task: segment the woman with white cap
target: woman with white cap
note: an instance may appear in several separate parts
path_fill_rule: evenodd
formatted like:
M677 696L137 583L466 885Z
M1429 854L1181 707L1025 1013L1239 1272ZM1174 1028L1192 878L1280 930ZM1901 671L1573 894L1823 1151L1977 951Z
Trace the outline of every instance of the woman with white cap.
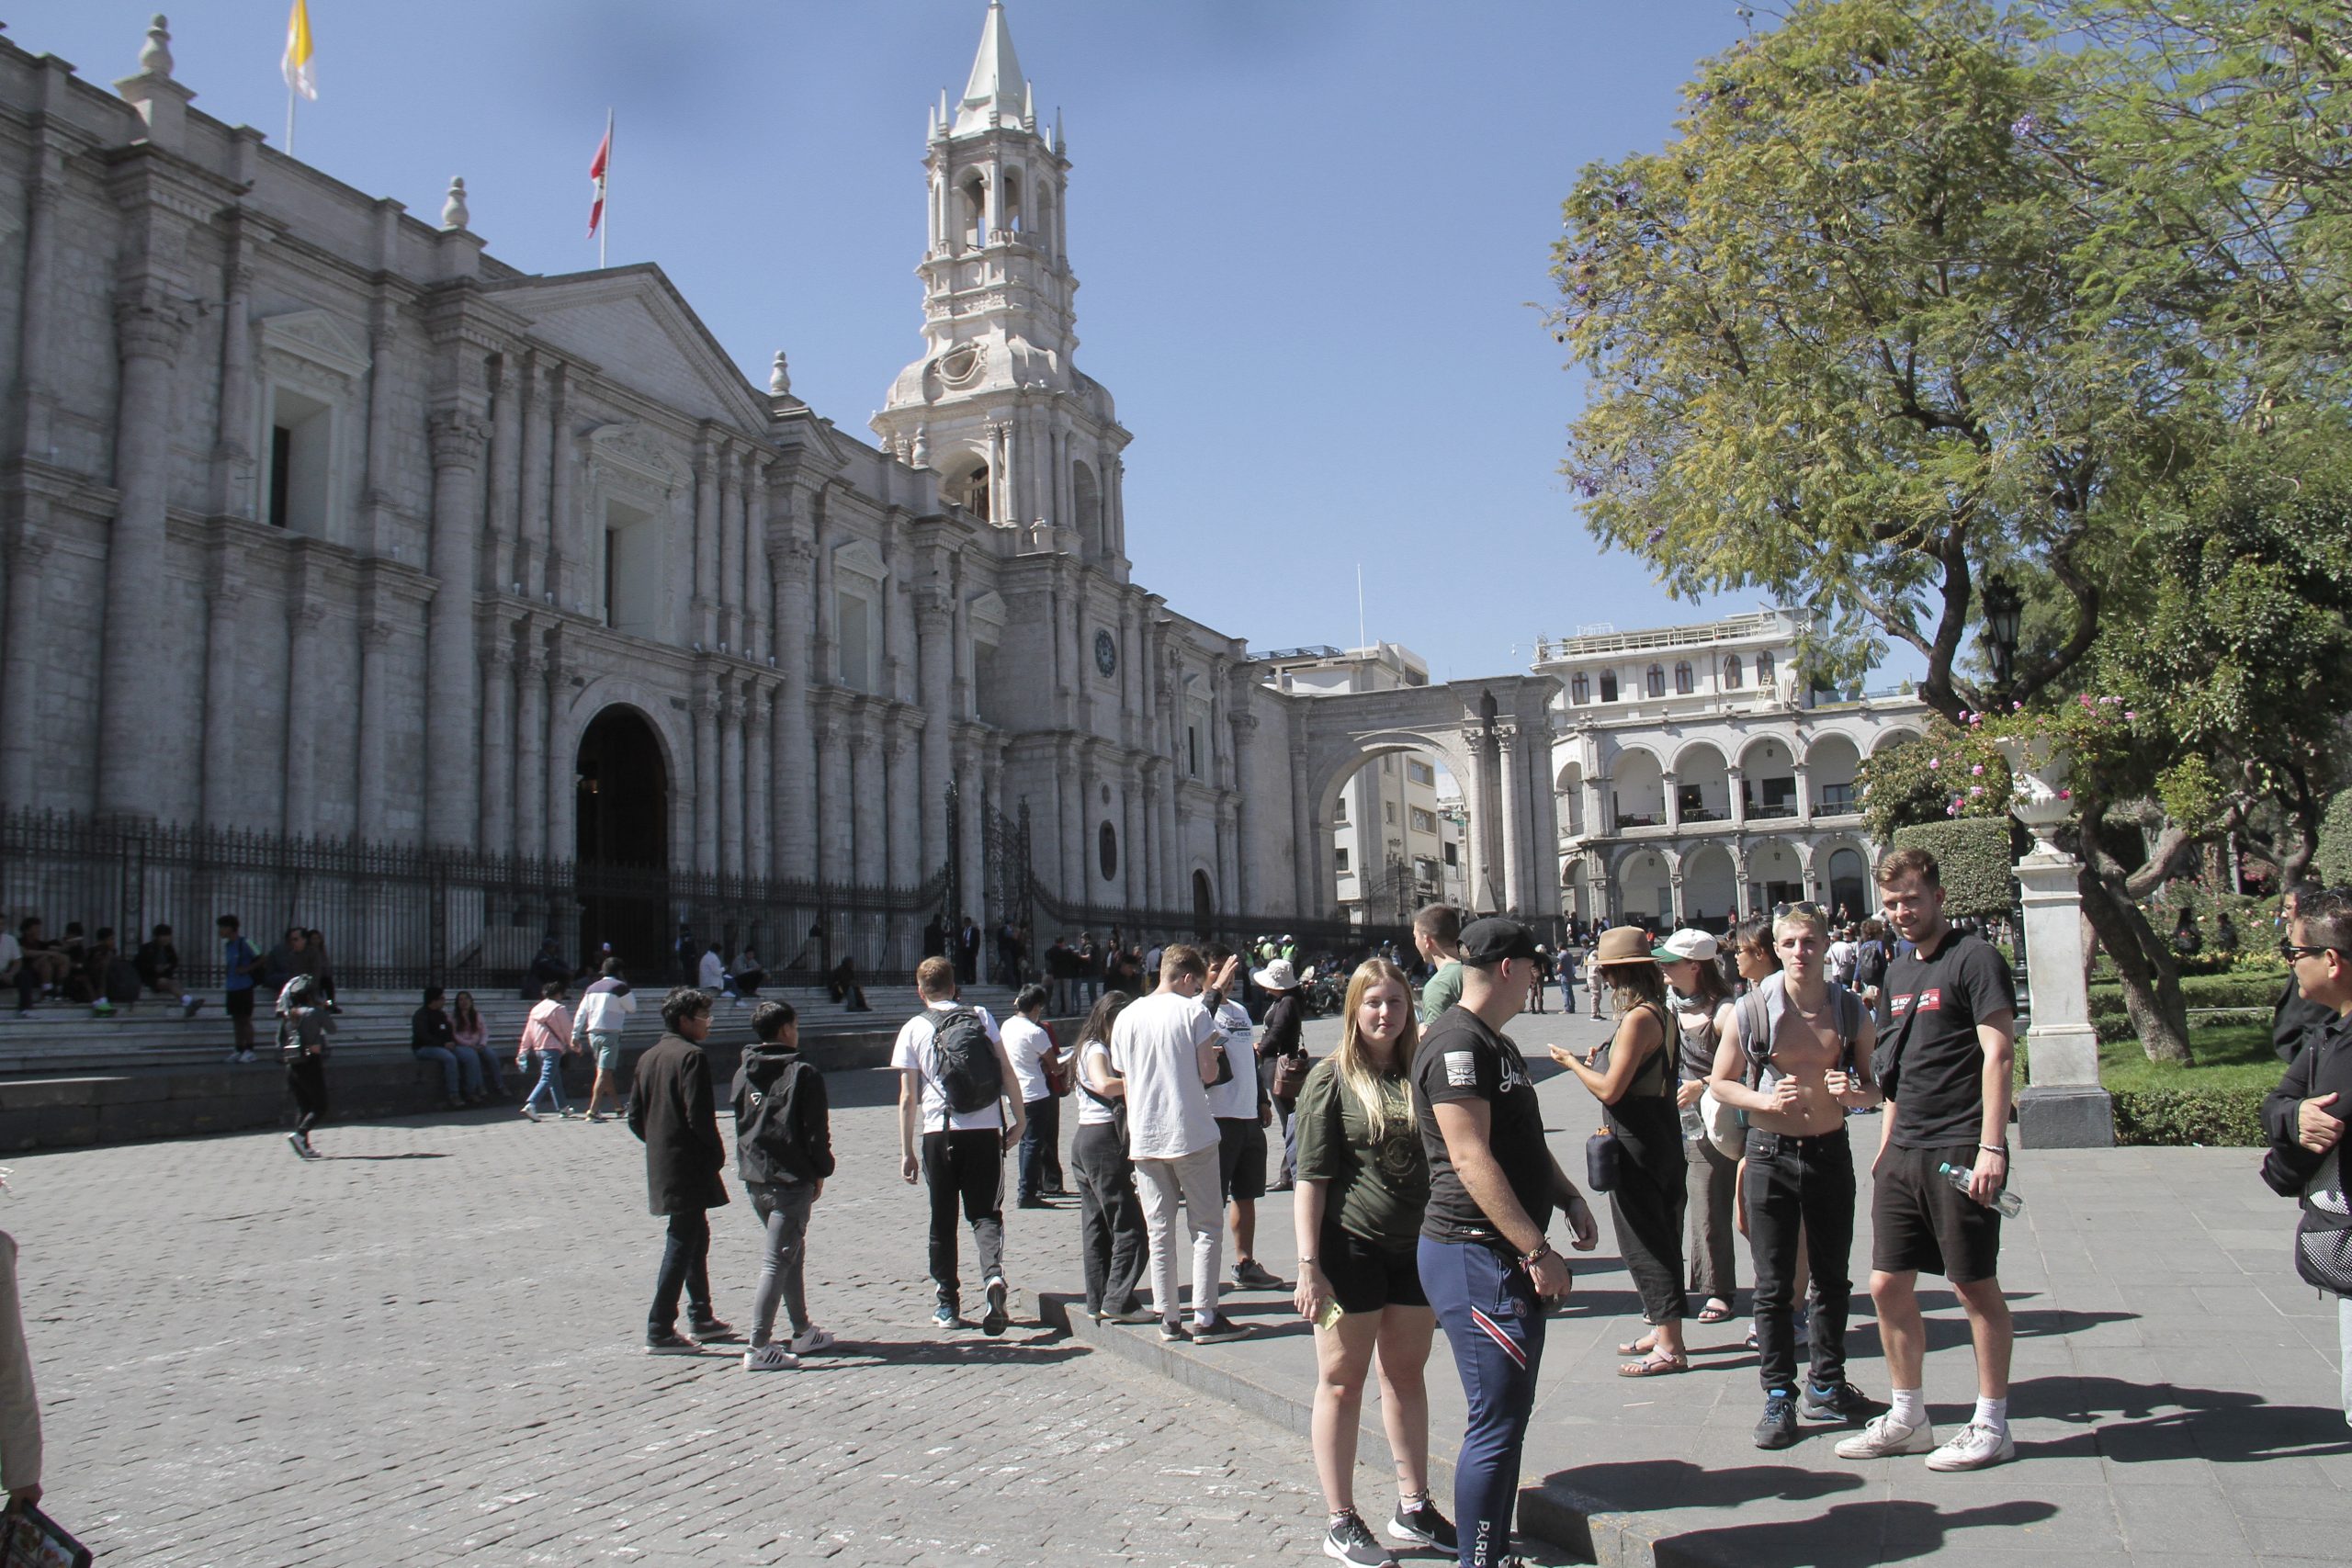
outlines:
M1295 1100L1273 1094L1276 1069L1282 1058L1306 1056L1303 1037L1305 1015L1299 994L1300 984L1295 964L1288 958L1273 957L1250 976L1254 984L1272 996L1262 1018L1256 1050L1261 1087L1277 1110L1283 1126L1283 1150L1279 1178L1268 1190L1285 1192L1294 1189L1296 1149L1294 1116Z
M1592 953L1596 984L1607 984L1618 1004L1619 1022L1611 1042L1579 1057L1558 1044L1549 1048L1554 1060L1571 1070L1602 1105L1606 1128L1616 1144L1616 1177L1610 1195L1614 1234L1641 1300L1649 1333L1619 1348L1635 1358L1617 1369L1623 1377L1645 1377L1689 1371L1681 1323L1687 1312L1681 1255L1687 1176L1677 1097L1675 1035L1668 1016L1665 979L1646 933L1630 925L1605 931ZM1609 1065L1597 1066L1605 1049Z
M1734 1315L1734 1190L1737 1159L1723 1152L1704 1134L1684 1138L1690 1288L1705 1298L1697 1320L1703 1325L1723 1322ZM1688 928L1673 932L1655 950L1670 993L1669 1005L1678 1030L1679 1109L1687 1111L1699 1105L1713 1070L1719 1036L1716 1016L1733 1001L1717 965L1719 941L1705 931Z

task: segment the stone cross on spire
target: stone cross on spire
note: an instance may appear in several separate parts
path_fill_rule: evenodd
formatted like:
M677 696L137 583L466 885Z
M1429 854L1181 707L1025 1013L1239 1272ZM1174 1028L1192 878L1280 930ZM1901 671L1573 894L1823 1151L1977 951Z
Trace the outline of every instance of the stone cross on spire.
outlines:
M954 133L958 136L988 130L993 122L1012 126L1024 124L1031 111L1028 86L1017 59L1001 0L990 0L978 52L955 118Z

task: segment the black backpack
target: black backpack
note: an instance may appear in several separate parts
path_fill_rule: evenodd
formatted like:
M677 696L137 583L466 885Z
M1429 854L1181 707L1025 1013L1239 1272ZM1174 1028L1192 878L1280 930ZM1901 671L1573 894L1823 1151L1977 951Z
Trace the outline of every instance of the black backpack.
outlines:
M1003 1080L997 1050L978 1010L960 1008L937 1016L932 1043L937 1079L953 1115L974 1113L995 1106L1002 1093Z

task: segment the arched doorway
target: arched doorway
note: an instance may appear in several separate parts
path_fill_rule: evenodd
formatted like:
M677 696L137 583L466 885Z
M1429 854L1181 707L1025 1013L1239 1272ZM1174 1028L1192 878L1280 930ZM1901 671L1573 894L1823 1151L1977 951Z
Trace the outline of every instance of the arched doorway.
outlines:
M1213 934L1216 914L1214 894L1209 876L1205 871L1195 870L1192 879L1194 934L1204 942Z
M660 739L649 720L635 708L616 704L600 711L582 735L577 757L577 886L581 923L575 951L586 952L607 941L639 986L666 977L670 942L668 782Z

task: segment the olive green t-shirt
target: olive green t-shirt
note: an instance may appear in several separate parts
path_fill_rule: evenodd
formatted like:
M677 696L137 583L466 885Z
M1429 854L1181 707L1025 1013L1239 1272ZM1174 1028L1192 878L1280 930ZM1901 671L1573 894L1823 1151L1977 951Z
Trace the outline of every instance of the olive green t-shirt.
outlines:
M1451 1007L1460 1000L1463 988L1463 966L1459 961L1449 959L1439 966L1421 990L1419 1024L1425 1030Z
M1408 1088L1403 1077L1385 1077L1380 1083L1391 1114L1388 1135L1375 1146L1365 1107L1340 1078L1335 1059L1327 1057L1311 1069L1296 1103L1296 1178L1328 1182L1324 1217L1351 1235L1389 1251L1405 1251L1416 1247L1430 1190L1430 1172L1413 1117Z

